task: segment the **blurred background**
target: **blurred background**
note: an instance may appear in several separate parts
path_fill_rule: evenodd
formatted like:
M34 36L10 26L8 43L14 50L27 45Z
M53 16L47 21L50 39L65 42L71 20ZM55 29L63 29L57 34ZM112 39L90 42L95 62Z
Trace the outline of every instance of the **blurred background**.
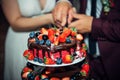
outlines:
M3 80L3 76L4 70L3 72L4 66L4 43L6 36L7 30L9 25L4 15L0 4L0 80Z

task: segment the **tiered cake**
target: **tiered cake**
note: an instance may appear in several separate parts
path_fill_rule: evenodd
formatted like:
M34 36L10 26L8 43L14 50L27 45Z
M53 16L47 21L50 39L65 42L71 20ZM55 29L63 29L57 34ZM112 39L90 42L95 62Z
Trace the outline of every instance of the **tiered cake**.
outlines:
M40 66L47 67L60 67L73 65L83 61L86 57L86 45L82 42L83 38L83 36L77 32L76 28L69 28L71 29L64 27L66 28L60 29L56 28L52 28L46 29L48 28L41 28L40 31L36 32L32 32L29 34L28 43L28 50L25 50L23 54L23 56L27 59L29 63ZM34 71L32 70L28 71L26 72L29 72ZM88 73L88 69L86 73L83 74L87 74ZM24 77L25 77L25 74L21 76ZM25 72L24 70L23 68L23 72Z

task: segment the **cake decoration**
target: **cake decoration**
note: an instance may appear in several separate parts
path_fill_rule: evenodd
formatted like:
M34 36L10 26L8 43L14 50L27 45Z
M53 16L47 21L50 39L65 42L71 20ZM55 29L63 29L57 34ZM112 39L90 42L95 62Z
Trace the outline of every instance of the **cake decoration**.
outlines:
M28 49L24 51L23 56L28 60L27 64L23 69L21 74L22 80L61 80L61 79L60 75L58 76L55 75L60 73L61 74L68 71L69 70L70 72L71 70L72 74L64 77L62 78L72 80L86 79L89 74L89 70L90 68L87 59L87 47L85 43L83 42L83 38L82 34L78 33L76 29L77 28L69 28L65 27L61 29L57 28L41 28L39 31L31 32L28 37L28 41L27 46L28 44ZM79 69L80 70L74 70L74 67L76 68L75 64L76 65L79 65ZM73 68L69 66L73 66ZM65 68L66 67L68 68Z
M29 34L28 45L28 50L25 50L23 56L27 59L31 61L32 61L48 65L52 65L55 64L59 65L63 63L65 64L72 63L74 60L79 58L80 59L85 57L86 53L86 49L84 50L83 46L80 46L85 43L80 42L83 40L83 36L80 34L76 32L78 31L74 28L69 28L71 29L64 27L66 28L61 29L53 28L45 29L47 28L41 28L39 32L32 32Z

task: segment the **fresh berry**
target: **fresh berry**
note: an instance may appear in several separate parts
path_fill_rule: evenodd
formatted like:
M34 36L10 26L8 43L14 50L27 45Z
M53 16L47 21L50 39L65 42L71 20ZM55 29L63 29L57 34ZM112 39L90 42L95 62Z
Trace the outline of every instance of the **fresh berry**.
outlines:
M47 78L43 78L45 79L41 79L44 80L50 80Z
M27 76L28 80L34 80L35 76L32 75L34 74L29 73Z
M65 42L66 40L66 36L63 34L62 33L59 37L59 41L61 42Z
M38 62L39 58L37 57L35 57L33 61L36 62Z
M51 45L51 41L50 40L46 40L46 45L49 46Z
M44 74L41 74L40 78L41 76L41 79L48 78L48 76Z
M59 37L55 37L54 40L54 45L58 45L59 43Z
M40 78L38 74L36 77L35 75L35 80L40 80Z
M31 72L32 70L32 69L28 67L24 67L23 72Z
M84 69L88 74L90 67L88 63L86 63L82 65L82 69Z
M77 29L75 28L71 28L71 36L76 36L77 32Z
M88 75L86 71L83 69L82 70L81 68L80 73L82 76L87 76Z
M63 63L71 63L73 60L73 56L71 55L66 55L63 59Z
M27 77L30 72L25 72L22 74L22 78L27 79Z
M39 32L37 32L35 33L36 37L40 35L42 33Z
M47 64L54 64L55 62L50 58L46 58L45 56L44 61L44 63Z
M62 35L63 33L66 37L70 35L71 34L71 30L67 28L64 28Z
M43 60L39 58L38 61L39 63L43 63Z
M57 64L62 64L62 59L61 58L57 58L56 63Z
M37 38L40 40L42 40L42 34L40 34L40 36L39 34Z
M39 43L40 45L44 45L45 41L44 40L40 40Z
M33 60L34 58L33 51L29 50L25 50L23 54L24 57L29 60Z
M34 55L33 54L29 54L28 59L29 60L33 60L34 59Z
M51 35L49 38L49 39L53 44L54 40L54 35Z
M35 32L31 32L29 35L30 38L34 38L35 36Z
M51 80L60 80L60 79L56 77L52 77L52 78L49 79Z
M36 38L35 39L36 44L39 44L39 40L40 39Z
M48 36L46 35L42 35L42 39L44 40L47 40L48 38Z
M45 35L48 35L48 33L47 29L43 28L42 27L40 32Z
M66 43L71 43L71 41L69 37L66 38Z
M55 30L53 28L49 28L51 29L48 29L48 37L50 37L55 34Z
M76 37L78 41L79 39L79 41L83 40L83 36L81 34L77 34Z

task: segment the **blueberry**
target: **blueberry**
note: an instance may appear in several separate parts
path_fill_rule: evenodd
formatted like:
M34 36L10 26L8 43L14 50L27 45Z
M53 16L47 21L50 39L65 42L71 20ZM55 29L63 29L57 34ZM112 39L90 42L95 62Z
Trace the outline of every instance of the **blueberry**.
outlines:
M49 46L51 45L51 41L50 40L46 40L46 45Z
M43 63L43 60L39 58L38 61L39 63Z
M41 79L44 80L50 80L47 78L43 78L45 79Z
M38 62L39 59L36 57L34 59L35 62Z
M36 44L39 44L39 40L40 39L36 38L35 39Z
M71 43L71 42L70 38L66 38L66 43Z
M40 35L41 33L40 32L36 32L36 37Z
M34 38L35 36L35 32L31 32L29 35L30 38Z
M46 35L42 35L42 39L44 40L47 40L48 38L48 36Z
M34 78L33 74L29 73L27 76L28 80L34 80Z
M46 42L44 40L40 40L39 43L41 45L42 45Z
M61 58L57 58L56 64L62 64L62 59Z

